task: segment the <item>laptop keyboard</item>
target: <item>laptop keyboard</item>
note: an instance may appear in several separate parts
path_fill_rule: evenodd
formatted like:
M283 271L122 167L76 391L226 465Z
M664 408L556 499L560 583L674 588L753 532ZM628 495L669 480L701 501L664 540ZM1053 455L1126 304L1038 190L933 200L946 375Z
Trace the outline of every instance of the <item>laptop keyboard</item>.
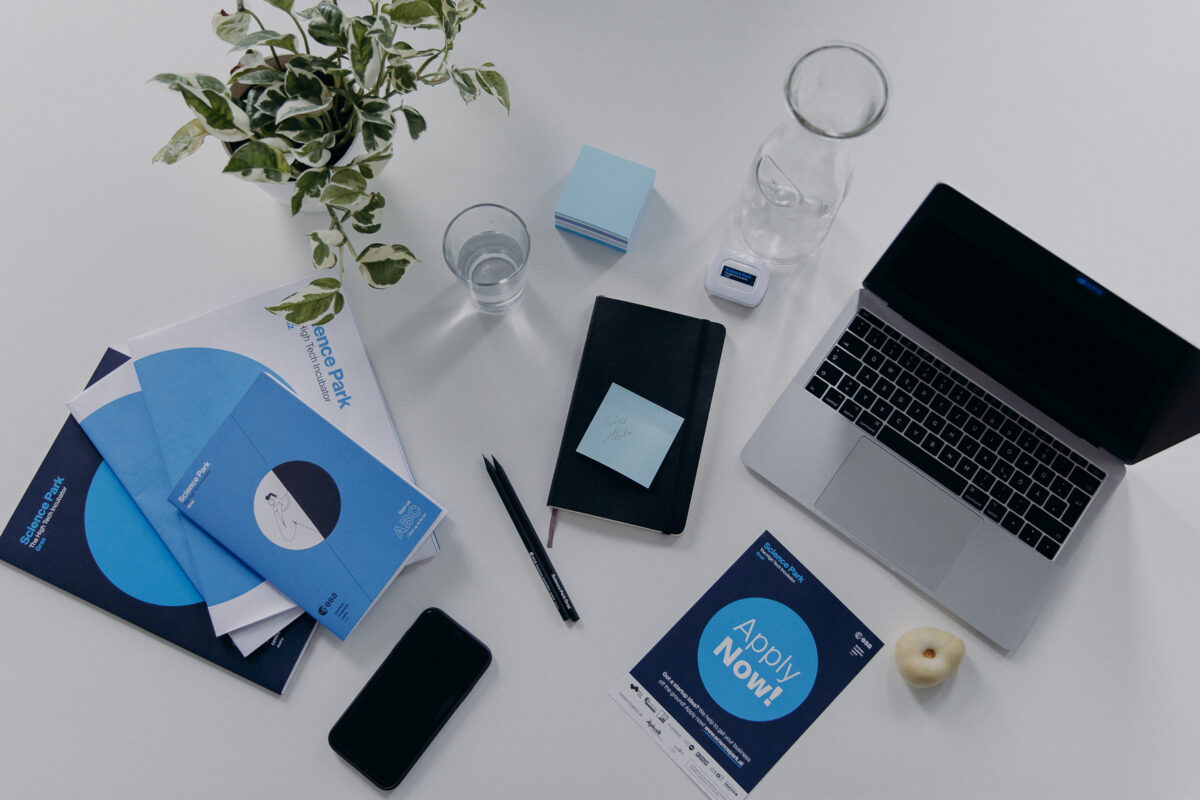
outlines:
M1102 470L865 309L860 310L806 385L807 390L954 494L1050 560L1055 557L1106 476Z

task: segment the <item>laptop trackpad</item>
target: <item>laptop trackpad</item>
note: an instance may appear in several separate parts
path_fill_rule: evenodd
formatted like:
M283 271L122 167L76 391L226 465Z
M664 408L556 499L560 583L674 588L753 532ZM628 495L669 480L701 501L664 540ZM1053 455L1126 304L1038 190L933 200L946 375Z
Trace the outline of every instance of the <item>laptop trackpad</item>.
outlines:
M931 590L936 590L968 539L981 522L979 517L916 470L901 461L871 439L862 437L856 444L814 505L850 534Z

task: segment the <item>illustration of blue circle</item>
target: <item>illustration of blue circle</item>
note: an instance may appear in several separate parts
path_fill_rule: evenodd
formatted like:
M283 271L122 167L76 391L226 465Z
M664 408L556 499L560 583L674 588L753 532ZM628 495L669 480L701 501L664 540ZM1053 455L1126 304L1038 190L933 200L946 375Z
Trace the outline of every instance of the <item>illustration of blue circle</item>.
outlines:
M162 606L182 606L202 602L201 598L159 537L138 509L107 463L101 463L88 490L84 512L84 521L87 544L99 569L116 588L145 603Z
M773 600L758 597L740 599L723 607L709 621L701 634L697 653L699 673L706 690L724 710L742 719L759 722L778 719L794 711L809 695L817 676L818 658L816 643L808 626L800 616L783 604Z
M182 347L155 353L137 360L137 373L144 393L154 396L158 418L169 421L182 420L186 424L172 425L159 440L168 474L178 477L189 467L194 456L206 443L257 377L264 372L280 377L258 361L240 354L216 348ZM231 557L206 535L193 537L198 549L193 552L209 604L214 605L239 597L262 583L261 578Z

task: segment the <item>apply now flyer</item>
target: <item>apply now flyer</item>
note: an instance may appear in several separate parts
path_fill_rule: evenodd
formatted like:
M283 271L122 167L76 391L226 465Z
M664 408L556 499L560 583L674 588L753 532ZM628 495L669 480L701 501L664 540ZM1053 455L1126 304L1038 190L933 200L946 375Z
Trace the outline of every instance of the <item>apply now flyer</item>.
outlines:
M737 800L747 794L883 646L882 641L768 532L763 533L640 661L611 694L614 699L712 800Z

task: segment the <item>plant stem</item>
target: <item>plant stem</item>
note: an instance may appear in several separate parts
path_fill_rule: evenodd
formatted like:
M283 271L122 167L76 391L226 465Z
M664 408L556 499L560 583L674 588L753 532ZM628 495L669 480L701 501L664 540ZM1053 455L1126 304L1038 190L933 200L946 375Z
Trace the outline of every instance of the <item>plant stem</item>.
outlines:
M342 220L339 220L333 206L326 204L327 211L331 220L331 229L335 229L342 234L344 245L349 251L356 262L358 261L358 254L351 242L342 225ZM339 267L341 267L341 259L339 259ZM350 212L347 212L348 219Z
M421 77L427 67L440 55L444 55L444 51L438 51L429 56L421 65L417 72L417 78Z
M267 30L261 19L253 12L248 9L245 9L247 13L251 16L260 27L260 30L265 31ZM282 68L279 62L279 58L278 54L273 46L269 46L274 62L277 68Z
M289 11L288 15L293 21L301 35L306 54L312 55L308 39L304 30L299 20L293 13Z

